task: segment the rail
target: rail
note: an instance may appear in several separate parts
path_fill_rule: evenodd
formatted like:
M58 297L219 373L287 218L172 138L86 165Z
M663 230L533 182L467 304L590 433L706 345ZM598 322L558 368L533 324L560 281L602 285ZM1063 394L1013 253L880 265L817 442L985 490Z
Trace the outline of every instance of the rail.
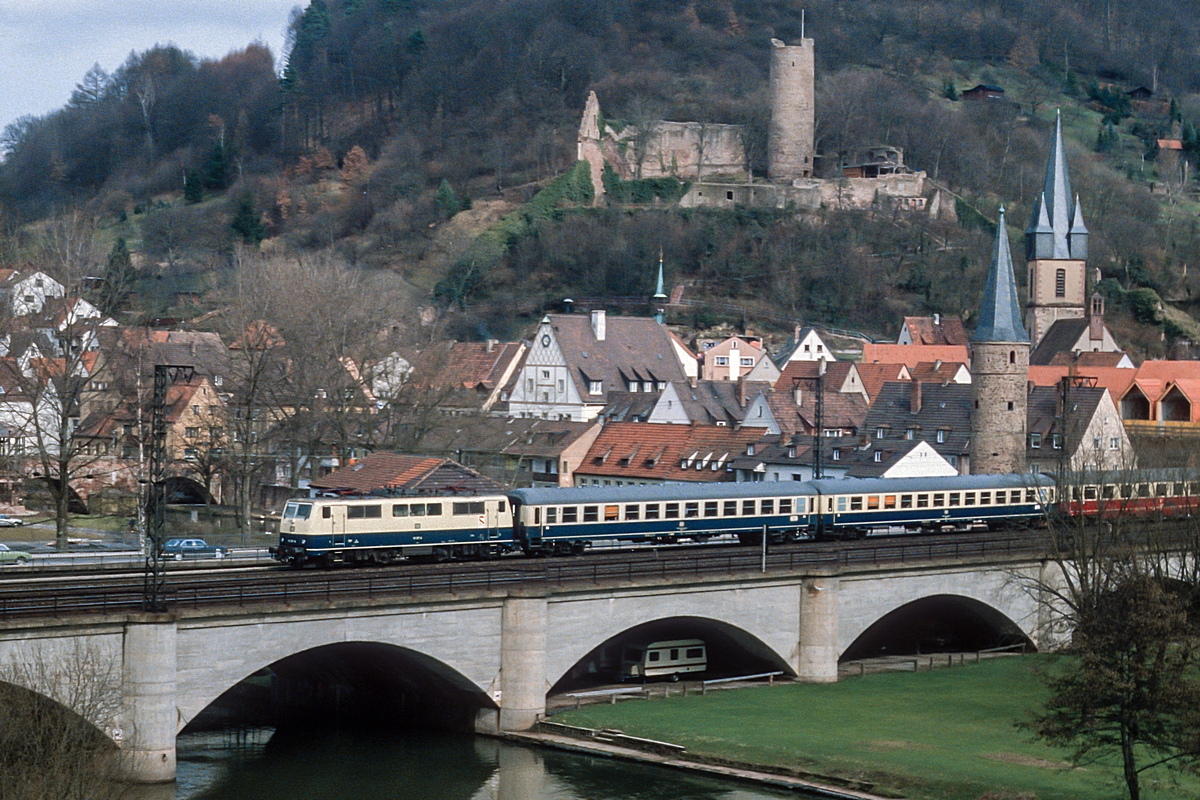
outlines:
M628 558L585 557L556 563L550 560L514 560L410 569L398 571L377 570L365 575L351 572L256 572L235 580L224 576L175 574L166 588L166 602L171 609L188 610L314 603L393 601L408 598L502 591L520 586L546 590L576 586L618 585L657 580L666 582L718 577L761 576L763 559L758 549L728 548L676 552L641 551ZM963 562L989 562L1045 553L1046 535L1030 532L997 537L856 543L823 548L801 546L767 553L766 575L793 573L802 570L843 569ZM80 581L44 587L0 584L0 622L27 618L134 612L141 608L142 590L140 578L122 584L98 585L84 577Z

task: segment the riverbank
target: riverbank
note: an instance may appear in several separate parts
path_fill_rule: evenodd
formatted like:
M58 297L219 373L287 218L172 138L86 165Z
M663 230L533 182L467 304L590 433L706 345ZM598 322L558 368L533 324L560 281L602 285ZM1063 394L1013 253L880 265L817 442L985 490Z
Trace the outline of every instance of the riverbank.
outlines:
M1077 800L1124 796L1116 764L1096 764L1072 769L1063 750L1045 746L1019 725L1037 708L1045 693L1036 671L1049 663L1044 658L1029 656L930 672L865 675L830 685L781 685L695 696L592 706L555 715L554 722L600 729L618 729L628 734L686 747L686 757L668 756L676 760L759 766L766 773L802 774L833 785L861 787L872 794L926 800L974 800L988 793L995 798L1059 798ZM1146 775L1144 798L1164 798L1196 793L1200 783L1195 778L1176 785L1174 775L1163 768Z

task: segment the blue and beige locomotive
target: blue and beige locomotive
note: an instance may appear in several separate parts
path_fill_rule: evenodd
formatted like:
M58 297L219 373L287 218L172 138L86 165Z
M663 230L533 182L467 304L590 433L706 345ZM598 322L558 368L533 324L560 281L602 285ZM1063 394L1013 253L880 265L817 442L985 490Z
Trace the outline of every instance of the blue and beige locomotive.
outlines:
M280 520L279 545L273 551L274 559L296 567L312 564L327 566L349 563L389 564L417 556L437 560L494 558L512 549L512 516L508 499L502 495L474 496L406 496L328 497L288 500Z

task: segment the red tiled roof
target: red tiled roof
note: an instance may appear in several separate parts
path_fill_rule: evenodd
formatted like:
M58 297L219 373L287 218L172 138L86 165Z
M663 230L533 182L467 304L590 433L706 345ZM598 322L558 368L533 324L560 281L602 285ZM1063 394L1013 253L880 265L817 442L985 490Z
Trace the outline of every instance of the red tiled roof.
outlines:
M926 383L944 383L953 381L958 371L966 365L959 362L920 362L910 370L910 376L912 380L919 380Z
M812 388L811 380L818 375L820 361L787 361L773 388L777 391L791 391L793 387L793 381L797 379L802 380L802 388ZM840 388L853 366L853 362L847 361L826 361L825 384L826 389Z
M711 482L732 480L733 476L726 468L731 461L745 452L747 446L762 439L765 431L759 429L701 425L689 426L662 424L613 422L605 425L575 473L582 475L593 475L636 480ZM691 461L687 467L682 466L687 459Z
M886 382L893 381L908 380L912 377L904 364L872 363L858 362L856 366L859 376L871 402L876 398Z
M1052 358L1050 364L1056 366L1068 366L1072 364L1081 367L1117 367L1126 356L1124 352L1103 352L1081 351L1076 353L1068 352L1058 352Z
M862 363L902 364L911 369L921 362L931 362L936 361L969 363L968 348L964 345L923 345L917 344L909 345L864 343L863 350Z
M361 460L311 482L311 488L351 494L365 494L380 490L413 493L497 492L503 489L502 485L450 459L382 452L372 454Z
M913 345L958 346L966 346L968 342L966 334L961 320L957 318L940 318L939 322L935 323L933 317L904 317L904 326L908 330Z

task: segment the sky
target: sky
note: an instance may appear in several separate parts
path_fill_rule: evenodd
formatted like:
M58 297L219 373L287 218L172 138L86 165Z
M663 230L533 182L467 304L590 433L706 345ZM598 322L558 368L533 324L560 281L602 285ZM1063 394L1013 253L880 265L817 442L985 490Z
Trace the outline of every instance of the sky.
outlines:
M307 0L0 0L0 129L25 114L41 115L64 105L85 73L95 62L110 73L126 60L131 51L143 51L158 43L170 43L203 57L221 57L258 39L269 46L278 61L291 8L307 5Z

